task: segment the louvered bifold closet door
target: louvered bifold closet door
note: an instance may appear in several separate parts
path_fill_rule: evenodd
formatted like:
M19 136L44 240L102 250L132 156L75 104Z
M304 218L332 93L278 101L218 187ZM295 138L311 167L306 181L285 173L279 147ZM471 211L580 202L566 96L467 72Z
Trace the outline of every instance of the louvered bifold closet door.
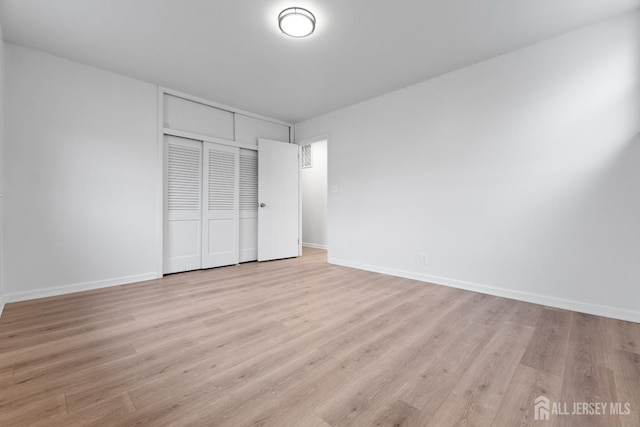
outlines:
M239 172L240 179L239 192L240 204L239 202L240 232L240 262L257 261L258 233L258 157L256 150L240 149L239 158Z
M203 175L203 200L202 255L202 268L209 268L235 264L239 263L239 148L205 142L203 146L204 150Z
M164 274L199 269L201 268L202 209L201 204L202 174L202 142L170 136L165 136L165 184L165 201L164 246Z

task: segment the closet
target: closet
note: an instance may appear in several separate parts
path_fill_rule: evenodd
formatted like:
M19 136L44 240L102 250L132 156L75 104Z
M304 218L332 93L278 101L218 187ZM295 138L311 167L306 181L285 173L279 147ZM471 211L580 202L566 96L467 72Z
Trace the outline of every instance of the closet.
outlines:
M266 138L289 143L290 126L280 123L225 110L164 92L162 101L163 137L163 274L231 265L258 259L259 186L258 139Z

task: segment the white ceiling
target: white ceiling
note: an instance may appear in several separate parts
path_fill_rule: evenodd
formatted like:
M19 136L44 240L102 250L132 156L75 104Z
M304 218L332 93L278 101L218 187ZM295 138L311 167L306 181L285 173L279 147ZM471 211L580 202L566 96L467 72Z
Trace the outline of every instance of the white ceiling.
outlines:
M295 123L552 37L640 7L638 0L295 0L0 0L0 18L5 40L250 111ZM317 30L310 38L292 40L277 29L277 13L289 6L306 7L317 16Z

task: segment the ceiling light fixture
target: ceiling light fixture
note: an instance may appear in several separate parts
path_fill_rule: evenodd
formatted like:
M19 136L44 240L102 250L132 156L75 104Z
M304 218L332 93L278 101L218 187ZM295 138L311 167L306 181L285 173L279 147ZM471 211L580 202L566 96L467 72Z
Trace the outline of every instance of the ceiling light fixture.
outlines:
M285 34L297 38L307 37L314 32L316 24L316 18L311 12L305 9L296 7L292 7L283 10L278 17L279 29Z

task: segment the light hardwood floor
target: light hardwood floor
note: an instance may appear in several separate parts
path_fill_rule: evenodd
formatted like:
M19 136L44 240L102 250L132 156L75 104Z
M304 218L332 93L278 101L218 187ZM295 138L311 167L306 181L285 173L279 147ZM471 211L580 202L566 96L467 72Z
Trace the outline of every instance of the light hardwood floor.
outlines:
M0 321L0 426L43 425L202 426L400 426L495 425L640 426L640 325L560 310L326 264L325 252L307 249L303 258L185 273L148 282L7 305ZM556 402L566 402L570 412L574 402L630 402L632 415L551 415L550 422L534 421L533 400L541 394Z

